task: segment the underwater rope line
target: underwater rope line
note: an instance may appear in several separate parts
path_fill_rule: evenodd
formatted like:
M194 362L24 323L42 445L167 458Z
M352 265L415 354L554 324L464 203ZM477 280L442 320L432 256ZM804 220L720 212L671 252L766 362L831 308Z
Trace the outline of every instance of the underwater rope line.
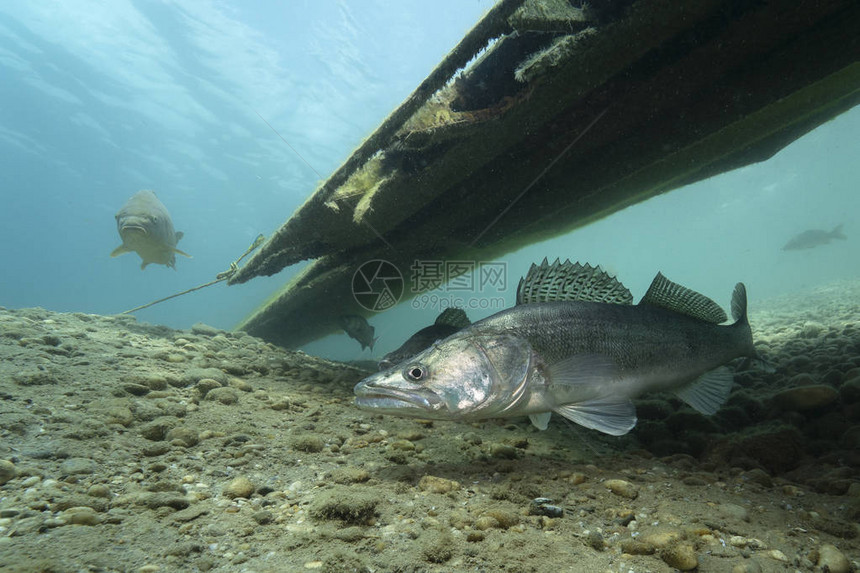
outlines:
M264 235L260 234L243 254L237 259L230 263L230 268L226 271L217 274L215 280L151 302L122 312L120 314L129 314L139 310L144 309L162 302L178 297L227 280L235 274L238 270L238 264L248 255L262 244L265 239Z

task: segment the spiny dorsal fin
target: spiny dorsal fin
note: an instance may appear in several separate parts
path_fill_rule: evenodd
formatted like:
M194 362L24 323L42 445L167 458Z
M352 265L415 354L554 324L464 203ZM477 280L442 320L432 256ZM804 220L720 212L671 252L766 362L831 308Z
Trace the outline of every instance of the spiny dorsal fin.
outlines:
M434 323L436 325L446 325L458 328L464 328L471 324L464 310L459 308L448 308L439 314Z
M620 304L632 304L632 295L621 283L598 267L592 267L588 264L572 263L567 259L563 264L558 259L550 265L545 257L540 265L533 264L525 277L520 280L517 292L517 305L557 301L584 301Z
M712 300L694 291L671 281L658 272L639 304L647 304L660 307L712 323L718 324L726 321L727 317L723 309Z

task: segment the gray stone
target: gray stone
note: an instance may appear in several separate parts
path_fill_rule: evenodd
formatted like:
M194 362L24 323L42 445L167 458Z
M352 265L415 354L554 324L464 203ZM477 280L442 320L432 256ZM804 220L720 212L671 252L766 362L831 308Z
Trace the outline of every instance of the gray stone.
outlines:
M831 386L817 384L813 385L801 386L784 390L774 395L773 399L775 403L785 410L792 411L803 411L822 407L830 404L839 398L839 393Z
M206 400L213 401L217 401L223 404L228 405L234 404L238 402L238 394L234 389L227 387L223 387L219 388L215 388L209 391L206 395Z
M201 322L193 324L191 328L191 332L195 334L207 336L214 336L219 334L223 331L211 326Z
M98 464L91 459L77 457L79 458L70 458L62 462L60 466L60 472L65 475L69 475L90 474L95 473L98 468Z
M0 485L2 485L13 479L17 476L17 468L13 463L6 460L0 460Z

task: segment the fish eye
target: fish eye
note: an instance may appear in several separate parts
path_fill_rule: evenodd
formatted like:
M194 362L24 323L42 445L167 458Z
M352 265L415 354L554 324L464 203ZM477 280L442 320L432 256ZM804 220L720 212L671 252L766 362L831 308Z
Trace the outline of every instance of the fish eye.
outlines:
M419 364L414 364L409 366L405 369L403 373L404 377L410 380L415 381L420 381L427 377L427 369Z

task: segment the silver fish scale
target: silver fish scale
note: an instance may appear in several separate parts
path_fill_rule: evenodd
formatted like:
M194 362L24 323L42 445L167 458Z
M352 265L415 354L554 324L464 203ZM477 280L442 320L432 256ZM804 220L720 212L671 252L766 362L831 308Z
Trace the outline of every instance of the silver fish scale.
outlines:
M695 362L698 356L719 356L730 350L727 360L736 356L738 332L655 306L629 305L616 305L586 302L553 302L536 305L524 305L513 307L474 324L467 329L485 333L489 331L516 335L526 338L548 366L575 355L602 355L611 358L622 371L633 370L647 364Z

